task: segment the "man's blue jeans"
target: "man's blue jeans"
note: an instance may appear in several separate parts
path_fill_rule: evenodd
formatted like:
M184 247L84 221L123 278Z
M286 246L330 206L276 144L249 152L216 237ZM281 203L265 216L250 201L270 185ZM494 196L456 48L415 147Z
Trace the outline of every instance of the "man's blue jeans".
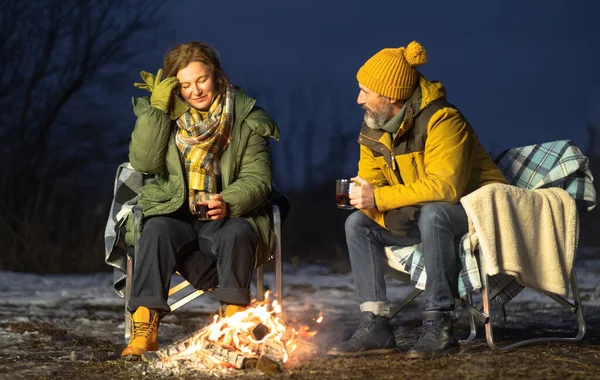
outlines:
M418 222L422 243L422 251L427 277L424 294L426 311L454 311L454 297L458 298L459 250L458 243L460 239L468 230L468 218L462 206L445 203L430 203L422 206ZM387 301L384 274L386 263L384 246L407 246L419 243L418 239L396 236L376 223L358 209L348 217L345 224L346 237L356 291L361 303L361 311L369 311L379 315L389 315L389 305Z

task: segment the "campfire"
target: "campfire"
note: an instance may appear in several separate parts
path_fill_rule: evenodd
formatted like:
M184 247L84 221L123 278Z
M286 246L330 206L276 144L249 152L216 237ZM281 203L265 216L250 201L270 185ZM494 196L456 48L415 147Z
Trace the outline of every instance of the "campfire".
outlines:
M264 372L273 373L282 371L284 363L312 355L316 350L310 341L317 332L312 330L309 326L303 325L296 328L286 325L281 318L281 307L276 300L269 302L269 292L265 293L265 301L260 302L254 301L248 309L239 312L230 317L222 317L215 315L212 323L191 335L155 352L148 352L144 354L144 359L149 362L163 366L173 364L178 367L183 360L205 368L233 368L237 369L252 368L258 368ZM313 320L317 324L322 322L323 317L319 316Z

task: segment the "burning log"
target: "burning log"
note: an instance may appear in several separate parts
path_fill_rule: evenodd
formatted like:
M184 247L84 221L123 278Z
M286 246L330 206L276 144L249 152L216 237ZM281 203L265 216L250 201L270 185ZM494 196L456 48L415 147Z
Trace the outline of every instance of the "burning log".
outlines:
M202 365L209 368L223 367L241 369L256 368L266 373L273 374L282 372L284 364L290 359L290 354L294 353L295 358L315 352L314 346L307 342L317 331L310 332L308 326L302 326L297 330L285 325L278 315L282 308L274 301L271 309L265 300L254 306L228 317L222 318L214 315L213 322L204 328L157 351L145 353L142 358L153 367L171 368L175 366ZM321 315L315 322L321 323Z
M156 351L147 351L142 355L142 359L147 362L150 362L158 360L167 360L173 356L183 352L187 350L191 346L195 340L195 333L193 334L174 342L166 347Z
M159 350L153 352L149 351L144 353L142 357L144 361L151 363L155 361L166 361L189 354L192 348L196 357L210 357L217 361L226 363L233 368L240 369L246 369L257 368L263 372L272 374L282 372L283 370L283 365L286 354L284 347L279 342L271 340L266 340L262 346L259 357L232 349L223 345L200 338L196 333L179 340ZM257 330L262 332L262 328L258 327Z
M257 358L251 355L232 350L207 341L203 341L202 343L207 345L201 349L208 351L214 357L232 365L234 368L240 369L255 368L257 363Z
M258 360L256 356L250 355L204 339L198 339L196 332L194 334L175 342L157 351L151 352L146 352L142 355L143 360L150 363L154 361L166 361L190 353L188 352L191 348L197 356L202 356L209 357L228 364L232 367L238 369L255 368Z
M279 373L283 371L283 364L286 356L286 352L283 346L277 342L272 340L266 340L261 349L261 354L255 367L265 373L272 374Z

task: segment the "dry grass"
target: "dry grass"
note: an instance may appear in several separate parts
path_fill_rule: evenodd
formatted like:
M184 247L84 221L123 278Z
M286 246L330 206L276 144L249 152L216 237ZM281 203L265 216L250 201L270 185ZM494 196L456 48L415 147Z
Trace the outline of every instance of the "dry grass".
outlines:
M98 196L82 186L52 181L50 185L43 186L32 180L27 183L27 189L9 188L0 189L0 232L0 246L4 247L0 260L0 270L37 273L89 273L109 270L104 261L103 235L108 213L108 205L98 201ZM37 191L28 191L30 187Z

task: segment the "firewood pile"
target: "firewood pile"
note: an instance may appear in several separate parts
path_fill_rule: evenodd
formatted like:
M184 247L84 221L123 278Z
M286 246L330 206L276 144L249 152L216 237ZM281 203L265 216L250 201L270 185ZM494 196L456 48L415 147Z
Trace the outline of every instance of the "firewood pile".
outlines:
M193 362L201 362L196 364L201 367L211 368L216 367L242 369L251 369L256 368L268 373L279 372L283 371L284 355L285 351L281 345L277 342L270 340L264 342L258 355L251 353L243 353L231 347L226 346L217 342L211 342L205 338L198 338L196 332L194 334L173 343L155 352L146 352L142 359L152 365L160 367L166 367L162 364L170 361ZM174 367L181 367L181 363L177 363ZM191 363L187 363L189 368Z
M317 350L309 341L316 333L305 326L295 329L285 325L275 312L280 309L276 307L269 310L263 303L227 318L215 317L213 323L194 333L154 352L147 352L142 356L149 370L176 375L182 375L195 370L214 372L230 369L244 370L249 369L256 369L269 374L275 374L284 371L284 365L293 354L296 358L311 356ZM322 321L322 316L316 322Z

